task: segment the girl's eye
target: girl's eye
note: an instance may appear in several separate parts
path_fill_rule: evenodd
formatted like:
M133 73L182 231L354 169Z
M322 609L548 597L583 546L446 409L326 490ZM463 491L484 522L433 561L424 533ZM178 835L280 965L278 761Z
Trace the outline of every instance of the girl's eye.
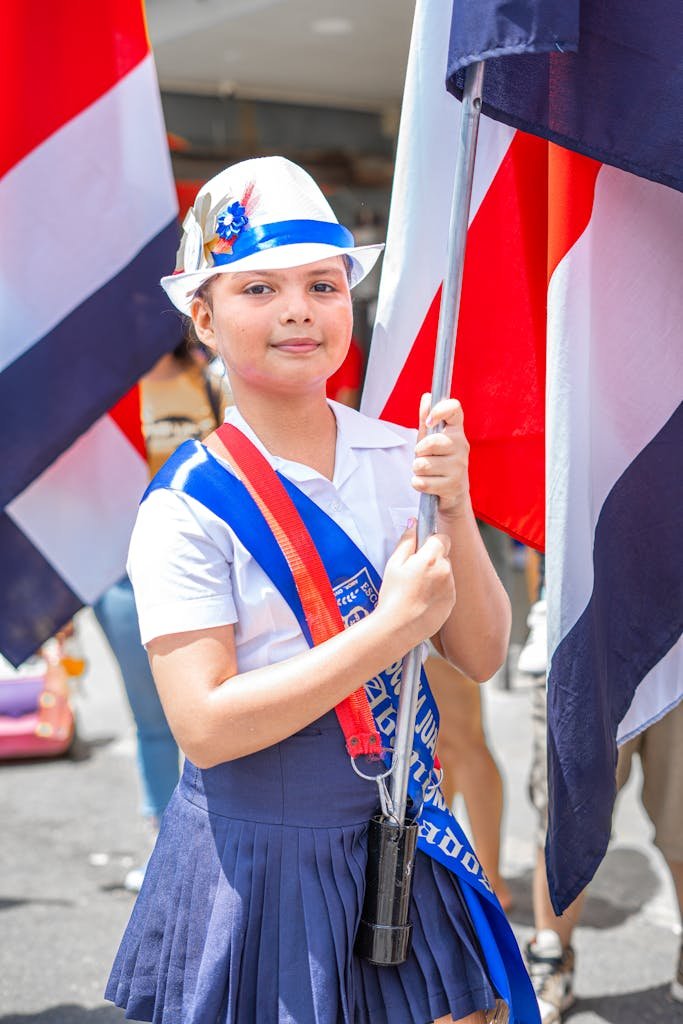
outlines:
M334 286L327 282L316 282L312 287L314 291L322 293L335 291Z
M272 291L270 287L265 284L254 284L245 288L245 294L254 295L264 295Z

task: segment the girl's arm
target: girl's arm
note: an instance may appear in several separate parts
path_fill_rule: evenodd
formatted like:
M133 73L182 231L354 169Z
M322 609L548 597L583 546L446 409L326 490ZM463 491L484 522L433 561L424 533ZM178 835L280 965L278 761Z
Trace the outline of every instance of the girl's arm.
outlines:
M439 529L450 538L450 557L456 590L456 604L434 641L447 659L473 680L482 682L490 678L505 661L511 625L510 602L490 560L478 529L470 501L468 467L469 446L464 433L462 407L458 401L451 399L438 403L430 415L430 395L424 395L420 410L420 428L413 471L413 486L420 492L436 494L439 498ZM426 437L426 427L440 421L445 421L444 431Z
M239 674L232 625L161 636L147 644L151 667L171 729L185 755L202 769L269 747L311 723L439 628L452 609L455 595L448 553L449 539L437 535L415 553L415 530L412 526L403 536L387 565L376 609L370 615L311 650L271 666Z

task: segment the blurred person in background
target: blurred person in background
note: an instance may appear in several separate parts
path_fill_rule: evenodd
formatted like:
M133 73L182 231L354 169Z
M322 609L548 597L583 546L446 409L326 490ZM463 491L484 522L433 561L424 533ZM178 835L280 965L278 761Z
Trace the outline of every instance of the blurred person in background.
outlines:
M508 911L512 905L511 893L500 872L501 833L504 804L503 780L497 763L489 747L483 723L481 687L444 661L432 650L425 668L438 704L441 720L437 751L444 774L441 788L450 806L458 792L462 795L470 824L474 847L488 877L504 909ZM493 565L506 590L510 593L510 581L508 577L509 540L502 532L479 520L479 530Z
M504 794L502 778L497 764L488 746L484 729L480 686L462 674L432 650L425 664L425 669L440 712L440 727L437 750L443 771L442 789L448 806L452 806L457 792L462 795L470 824L474 848L503 908L508 912L512 903L510 891L500 873L500 852Z
M178 747L167 722L141 641L132 587L128 577L124 576L95 603L94 612L118 664L135 724L137 737L137 759L142 798L141 812L155 834L162 815L178 781L180 768ZM203 350L197 343L183 340L173 351L164 355L140 382L141 425L151 477L184 440L202 438L222 423L226 406L232 404L227 377L219 375L209 363ZM144 865L129 871L123 883L129 891L138 892L146 871Z
M548 817L547 744L547 636L545 594L545 558L538 557L537 589L528 620L529 636L520 656L518 669L535 679L532 694L532 757L529 780L529 797L537 812L536 857L533 879L533 905L535 933L525 949L525 957L538 999L542 1024L560 1024L564 1014L576 1001L574 990L575 958L572 940L574 930L579 924L587 892L583 891L559 918L555 913L550 899L545 860L545 845ZM641 797L644 808L655 829L654 842L662 854L672 877L680 915L683 920L683 819L680 794L683 790L683 703L619 748L616 771L617 790L621 790L629 778L634 754L640 756L643 779ZM683 1003L683 949L681 945L671 989L672 998Z
M544 853L547 824L547 777L546 698L545 677L540 677L534 692L534 726L532 766L529 785L530 797L538 813L536 841L537 850L533 881L533 902L535 933L525 950L528 969L537 994L543 1024L557 1024L576 1000L574 992L575 955L572 945L573 931L579 924L587 892L583 891L559 918L555 913L550 899ZM683 703L620 748L617 764L617 785L620 790L629 778L634 753L640 757L643 777L641 795L643 806L654 827L654 843L663 855L674 884L679 913L683 919L683 817L680 812L683 783ZM683 1004L683 948L681 946L671 986L671 996Z
M683 805L681 795L683 791L683 703L679 703L659 720L620 747L617 766L617 785L619 790L628 782L634 754L640 758L643 777L641 795L643 806L654 827L653 841L663 856L673 881L680 919L683 925ZM683 1005L683 943L680 943L670 995Z
M545 675L547 668L547 619L545 589L545 555L527 547L524 565L530 608L527 620L528 634L525 643L520 652L517 671L533 676Z

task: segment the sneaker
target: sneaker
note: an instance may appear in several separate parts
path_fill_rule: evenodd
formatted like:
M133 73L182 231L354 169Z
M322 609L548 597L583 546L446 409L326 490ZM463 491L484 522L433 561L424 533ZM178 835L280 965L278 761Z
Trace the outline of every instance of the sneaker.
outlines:
M670 992L672 997L679 1002L683 1002L683 943L680 948L678 967L676 977L673 979Z
M529 628L529 634L525 644L520 653L518 664L518 671L525 674L538 675L545 674L547 667L547 625L546 600L540 600L531 607L527 620L527 624Z
M574 967L574 951L570 945L563 950L559 935L554 931L546 929L538 932L533 940L525 947L525 956L528 970L537 998L542 1024L559 1024L562 1019L562 1013L574 1004L575 1000L573 989Z
M140 892L144 880L148 862L139 867L131 869L125 876L123 884L125 889L129 892L138 894Z

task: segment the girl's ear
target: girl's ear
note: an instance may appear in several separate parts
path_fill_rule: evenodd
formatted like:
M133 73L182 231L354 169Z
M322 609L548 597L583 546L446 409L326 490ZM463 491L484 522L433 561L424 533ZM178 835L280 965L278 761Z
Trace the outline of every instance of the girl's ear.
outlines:
M212 311L205 298L198 296L193 299L191 306L191 316L195 332L199 341L215 352L216 348L214 333Z

